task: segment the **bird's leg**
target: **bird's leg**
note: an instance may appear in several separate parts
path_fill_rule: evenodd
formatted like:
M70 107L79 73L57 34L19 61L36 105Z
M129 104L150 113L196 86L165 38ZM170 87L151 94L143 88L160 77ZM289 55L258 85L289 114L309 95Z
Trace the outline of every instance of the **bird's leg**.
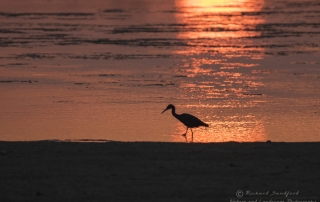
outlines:
M186 136L188 130L188 126L187 129L185 133L181 135L183 136L187 137Z
M190 129L192 133L192 143L193 141L193 132L191 127Z
M184 136L186 140L186 143L188 143L186 133L187 135L188 130L188 126L186 132L181 136Z

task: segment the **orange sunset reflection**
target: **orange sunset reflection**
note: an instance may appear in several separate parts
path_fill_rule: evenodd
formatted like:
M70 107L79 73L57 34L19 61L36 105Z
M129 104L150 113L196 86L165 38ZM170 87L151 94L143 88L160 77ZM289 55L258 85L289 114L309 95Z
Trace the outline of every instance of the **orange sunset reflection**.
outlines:
M203 37L210 38L222 38L222 40L230 38L238 38L251 36L255 36L257 33L251 31L250 27L253 25L264 22L262 18L258 16L251 17L250 15L246 16L242 14L246 12L257 12L261 10L263 5L263 1L252 2L252 0L240 0L236 1L216 0L202 0L198 1L190 0L176 0L176 5L180 10L175 16L178 23L189 25L189 32L179 33L179 38L199 38Z
M266 141L266 132L263 123L260 121L255 121L253 117L246 117L241 121L219 121L207 122L211 126L208 128L204 128L204 127L193 129L194 137L193 142L227 142L231 141L242 142L261 142ZM186 127L181 123L177 123L175 126L175 130L172 135L173 141L178 142L184 142L186 138L181 135L186 132ZM187 142L191 142L191 132L189 129L187 136Z
M224 105L218 104L216 105L212 104L188 105L186 109L182 110L179 110L179 113L186 112L195 115L209 125L208 129L204 127L195 128L193 129L194 137L194 142L227 142L231 141L242 142L263 142L267 140L267 135L263 121L252 113L251 112L247 113L240 111L249 110L255 103L246 103L242 105L240 101L229 101ZM184 142L186 139L182 135L186 130L186 126L185 126L177 120L175 120L174 130L172 136L173 141L180 142ZM190 129L187 135L187 142L191 142L192 137Z
M266 141L267 137L263 122L251 109L257 106L257 104L265 101L265 96L259 92L259 88L264 86L259 77L250 73L251 69L258 66L257 60L263 59L264 49L256 45L254 41L254 37L258 37L262 34L255 27L265 21L261 15L252 15L246 13L256 13L262 10L264 1L240 0L235 1L215 0L202 0L198 1L190 0L176 0L176 6L179 10L175 15L177 23L186 28L177 34L177 38L188 41L189 47L175 50L175 52L183 57L179 65L175 72L179 80L179 88L181 92L181 100L187 100L188 107L193 109L194 114L211 126L207 128L194 129L194 142L215 142L236 141L241 142ZM178 123L172 136L174 141L183 141L185 138L180 136L186 131L185 125ZM191 131L188 135L189 140L191 140ZM216 114L218 109L219 115Z
M175 15L177 23L187 26L186 27L185 31L177 33L177 37L183 39L190 39L188 43L193 47L192 49L180 51L176 51L185 54L196 54L212 52L213 54L218 53L223 54L228 57L248 56L254 59L260 58L263 56L258 54L250 55L247 51L256 51L260 52L264 49L257 47L251 49L247 47L255 44L250 40L243 40L250 38L258 37L262 34L255 31L255 26L264 22L264 19L259 15L245 15L245 13L253 13L261 11L263 4L263 0L259 1L245 0L232 1L220 0L202 0L198 1L190 0L176 0L176 7L180 9ZM208 43L208 39L212 39L210 43ZM242 51L244 47L246 47L246 51Z

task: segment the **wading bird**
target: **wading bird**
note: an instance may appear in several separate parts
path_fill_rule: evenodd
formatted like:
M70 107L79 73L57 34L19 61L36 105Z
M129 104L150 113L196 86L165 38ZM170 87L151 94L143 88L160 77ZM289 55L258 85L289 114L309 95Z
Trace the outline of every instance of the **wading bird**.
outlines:
M187 134L189 127L192 133L192 143L193 141L193 133L192 128L195 128L201 126L209 127L209 125L205 123L196 117L192 115L186 113L180 114L176 114L175 110L175 106L171 104L170 103L167 107L161 114L165 112L167 110L172 109L172 115L185 125L187 128L186 133L183 134L184 135L181 135L186 137L186 134Z

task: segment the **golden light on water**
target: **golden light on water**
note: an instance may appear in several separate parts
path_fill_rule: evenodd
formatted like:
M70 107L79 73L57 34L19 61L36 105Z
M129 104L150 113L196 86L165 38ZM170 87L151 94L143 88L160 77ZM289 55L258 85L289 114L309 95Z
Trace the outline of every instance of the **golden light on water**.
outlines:
M245 105L239 106L241 105L236 106L235 102L230 102L226 105L213 105L209 106L199 105L201 106L191 105L189 109L193 108L195 109L190 111L195 111L199 110L201 112L193 114L208 124L209 126L208 128L202 127L192 129L194 136L193 142L227 142L231 141L242 142L263 142L267 140L267 136L265 127L263 121L257 117L253 115L249 114L240 114L232 113L232 109L228 109L233 106L235 110L236 109L242 110L251 108L256 104L252 103L248 103ZM173 120L176 121L172 135L173 141L181 142L186 141L185 137L181 136L186 132L186 126L185 126L177 120ZM187 142L192 142L192 134L189 128L187 135ZM202 116L202 114L207 114L207 116ZM208 111L212 113L208 115Z
M190 26L189 28L190 32L179 33L178 38L185 38L193 39L198 38L220 38L223 40L230 38L252 37L256 36L257 33L251 31L250 26L265 22L263 18L256 16L253 17L249 16L243 16L243 12L256 12L261 10L263 5L263 1L256 2L252 5L252 1L246 0L231 1L221 0L203 0L199 1L189 0L183 0L181 1L176 1L176 6L181 10L176 14L176 18L179 23L186 23ZM211 44L204 43L203 45L207 45L210 46Z
M175 15L177 23L185 26L184 32L177 32L177 38L183 39L188 41L189 47L184 49L177 49L176 53L187 57L176 71L176 75L185 75L188 79L181 81L179 88L184 96L183 99L195 103L180 107L186 107L183 112L189 113L187 109L190 109L191 113L210 125L210 128L202 128L194 129L194 142L214 142L237 141L241 142L262 141L266 141L267 138L265 129L262 120L253 113L250 109L254 107L259 103L265 101L265 97L261 94L254 92L265 85L257 77L244 71L258 66L257 59L263 58L263 48L254 46L255 42L250 38L259 37L261 33L256 31L255 26L264 22L264 19L259 15L245 15L244 13L261 11L263 5L263 1L255 2L248 0L229 1L221 0L182 0L176 2L176 7L180 10ZM184 137L180 135L186 132L186 127L178 122L172 136L175 141L184 141ZM191 140L191 131L188 132L188 140ZM255 50L255 54L250 53Z
M301 3L288 1L271 2L262 0L193 0L157 1L143 0L133 3L121 4L113 0L108 1L98 0L90 5L85 1L79 1L73 6L53 1L43 3L39 6L33 7L40 0L18 1L2 0L0 4L0 28L1 32L0 67L1 74L0 91L4 98L0 100L1 111L0 116L0 140L83 139L102 139L122 141L173 141L184 142L182 135L187 128L168 112L160 115L163 109L170 103L176 105L178 114L189 113L208 123L211 127L194 129L194 142L255 141L319 141L319 70L315 67L320 63L317 49L319 30L317 18L319 13L313 0ZM191 133L187 133L190 142Z

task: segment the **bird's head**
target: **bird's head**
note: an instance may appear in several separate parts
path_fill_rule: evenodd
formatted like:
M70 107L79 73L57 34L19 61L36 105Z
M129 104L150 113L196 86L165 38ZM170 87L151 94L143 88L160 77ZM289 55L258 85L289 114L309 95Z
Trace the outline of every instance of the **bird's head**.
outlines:
M173 110L175 109L174 105L171 104L170 103L167 107L161 114L170 109L174 109Z

